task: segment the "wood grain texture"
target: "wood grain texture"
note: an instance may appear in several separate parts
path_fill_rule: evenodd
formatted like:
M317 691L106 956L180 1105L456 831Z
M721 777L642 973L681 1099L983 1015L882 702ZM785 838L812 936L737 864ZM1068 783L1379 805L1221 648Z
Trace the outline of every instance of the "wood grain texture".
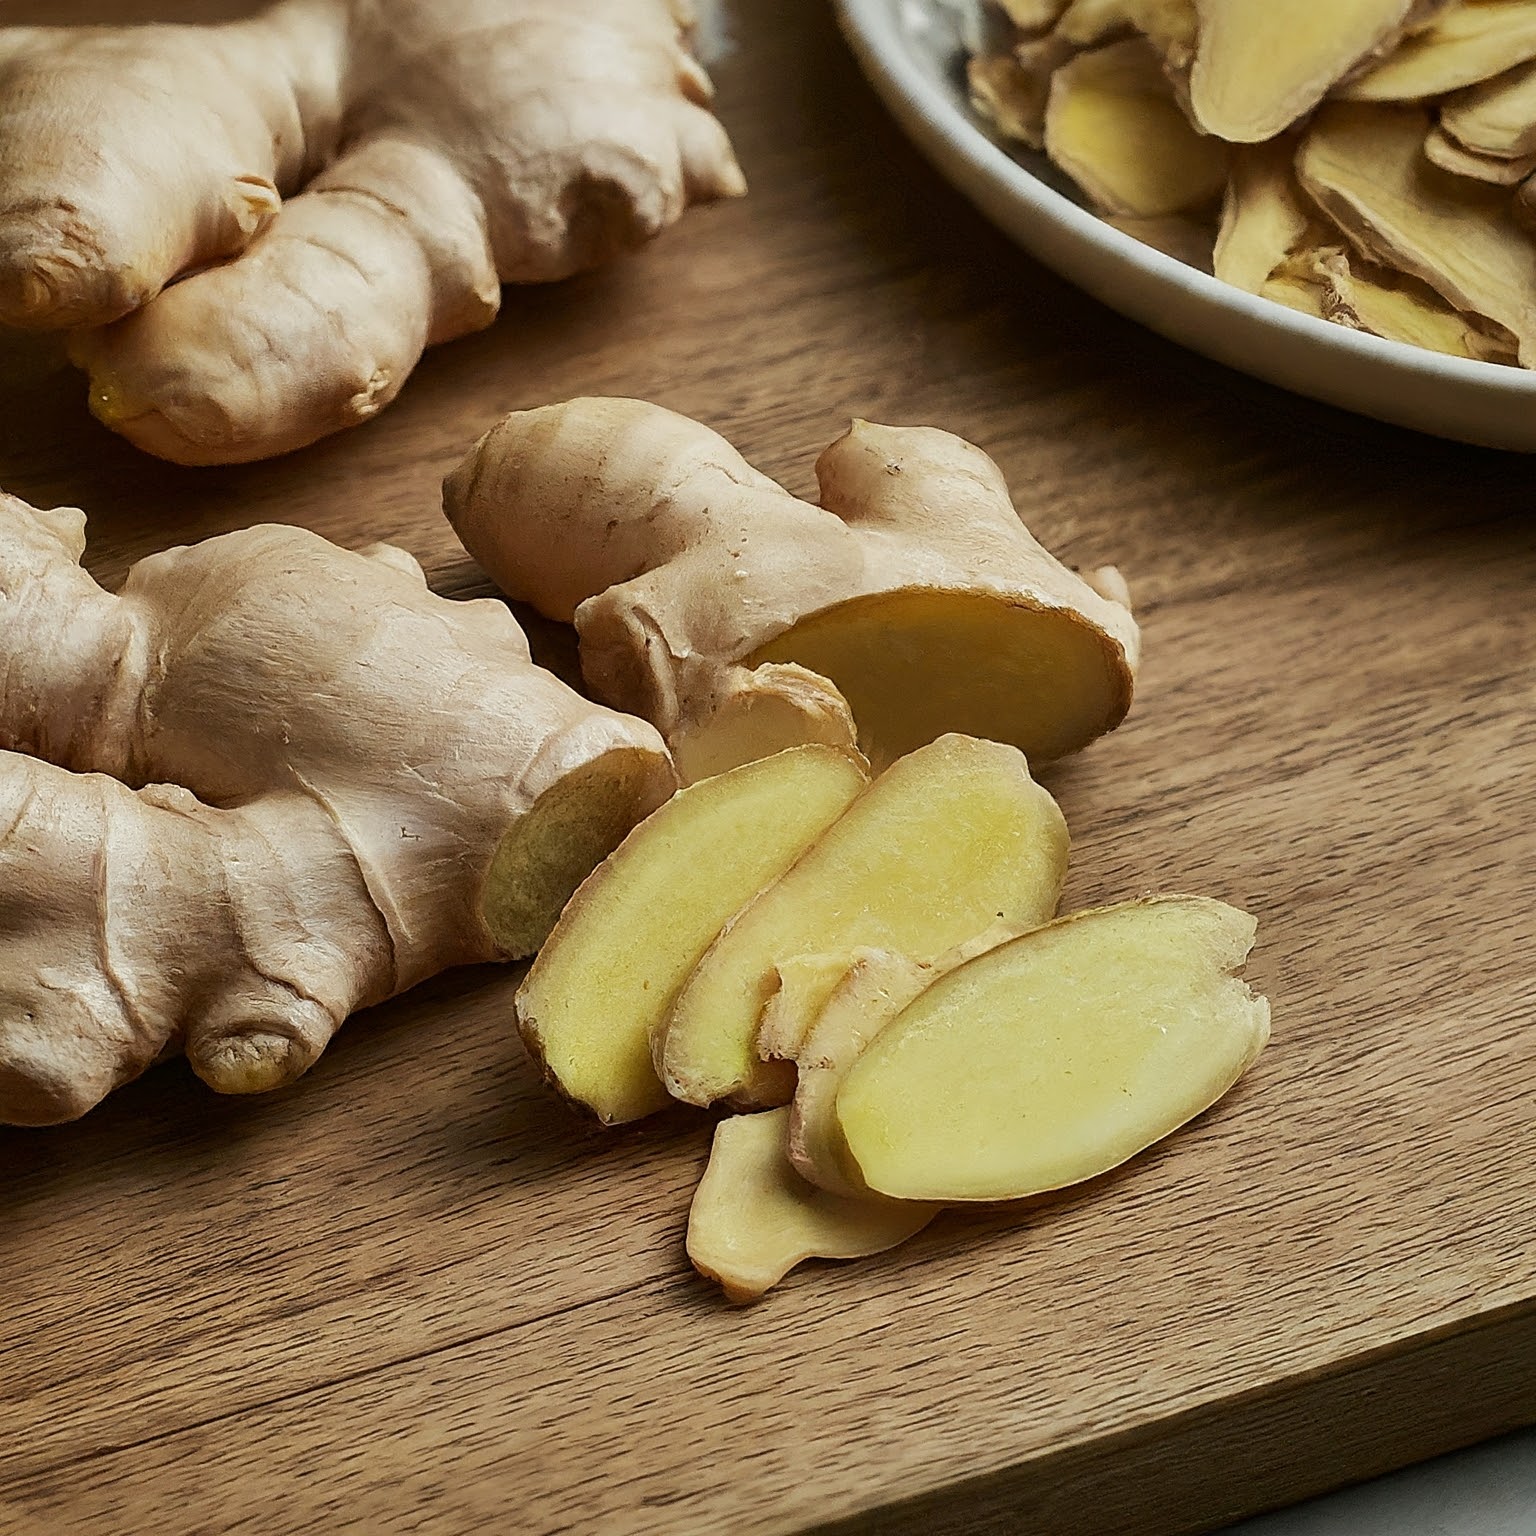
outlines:
M488 590L440 517L437 485L471 440L508 409L590 392L642 395L701 417L802 493L816 452L853 416L948 426L998 457L1035 532L1070 561L1123 565L1144 615L1148 656L1135 710L1122 731L1045 776L1075 828L1072 906L1168 888L1207 892L1251 908L1261 921L1252 977L1275 1001L1275 1042L1231 1101L1092 1190L1020 1210L947 1215L908 1247L859 1265L806 1267L756 1309L734 1313L685 1269L684 1213L708 1146L706 1122L682 1112L618 1135L592 1135L541 1089L509 1026L513 971L461 972L353 1022L305 1081L270 1100L217 1101L178 1063L155 1070L73 1128L0 1134L0 1531L95 1533L394 1531L786 1532L813 1528L1151 1535L1196 1530L1536 1418L1532 915L1536 902L1536 609L1530 461L1439 443L1330 412L1220 370L1122 322L1015 253L924 167L884 118L836 39L824 0L735 0L720 100L754 188L745 203L701 211L639 258L553 289L512 293L494 330L431 353L399 403L368 427L268 465L191 472L147 460L88 420L80 381L46 344L0 340L0 485L36 501L88 507L93 571L110 582L144 552L266 518L302 523L353 545L388 537L417 553L441 591ZM94 15L211 15L239 4L100 1ZM86 19L86 0L10 0L5 19Z

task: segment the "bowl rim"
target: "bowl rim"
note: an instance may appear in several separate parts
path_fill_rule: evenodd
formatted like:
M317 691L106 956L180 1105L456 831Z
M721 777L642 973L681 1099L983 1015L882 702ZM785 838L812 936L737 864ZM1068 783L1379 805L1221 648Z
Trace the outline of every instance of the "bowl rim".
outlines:
M868 79L891 90L974 173L1039 218L1066 229L1076 237L1169 284L1183 287L1208 304L1244 316L1248 321L1326 351L1362 359L1426 381L1451 383L1536 401L1536 370L1452 356L1321 320L1223 282L1120 231L1048 185L992 138L958 90L939 83L918 63L901 15L929 16L939 9L955 14L978 10L981 0L834 0L841 28Z

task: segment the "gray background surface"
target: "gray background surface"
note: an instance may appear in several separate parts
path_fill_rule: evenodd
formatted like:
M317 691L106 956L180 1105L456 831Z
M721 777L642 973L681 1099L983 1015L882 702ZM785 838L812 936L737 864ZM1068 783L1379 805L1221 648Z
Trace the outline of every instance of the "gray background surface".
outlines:
M1536 1429L1516 1434L1285 1510L1230 1526L1225 1536L1536 1536Z

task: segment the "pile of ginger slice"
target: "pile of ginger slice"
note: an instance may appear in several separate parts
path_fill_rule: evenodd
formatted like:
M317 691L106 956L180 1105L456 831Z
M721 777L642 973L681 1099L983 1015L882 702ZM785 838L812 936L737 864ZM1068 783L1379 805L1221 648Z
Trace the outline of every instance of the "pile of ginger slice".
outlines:
M973 103L1004 137L1043 151L1101 217L1140 240L1243 289L1324 321L1452 356L1536 367L1536 4L1529 0L1145 0L992 0L992 34L968 64Z
M857 423L818 460L819 506L793 498L705 427L639 401L587 400L511 416L485 437L447 484L447 512L466 545L507 592L577 627L585 682L604 703L637 709L664 733L688 784L629 835L575 892L515 998L518 1029L551 1086L604 1125L628 1124L676 1102L724 1112L689 1221L689 1257L736 1302L754 1301L803 1259L873 1255L919 1232L945 1205L1019 1199L1093 1179L1210 1107L1250 1065L1268 1038L1268 1005L1236 977L1255 938L1252 917L1206 897L1154 896L1057 919L1070 845L1063 813L1029 770L1098 736L1123 715L1140 644L1118 572L1072 573L1028 536L993 461L948 432ZM580 445L608 445L596 464Z

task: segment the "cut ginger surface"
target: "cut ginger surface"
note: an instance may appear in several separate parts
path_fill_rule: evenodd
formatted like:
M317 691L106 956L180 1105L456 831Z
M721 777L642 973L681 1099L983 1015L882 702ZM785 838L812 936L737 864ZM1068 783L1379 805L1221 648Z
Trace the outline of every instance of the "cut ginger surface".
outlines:
M516 996L516 1011L523 1039L559 1092L609 1124L640 1118L670 1102L652 1063L650 1038L692 970L730 918L790 866L853 801L868 781L860 762L844 750L814 745L792 749L686 788L639 825L578 889Z
M446 512L466 546L507 595L577 629L584 677L594 696L650 719L667 739L685 783L805 741L856 746L878 769L947 733L1007 741L1037 761L1075 751L1119 724L1129 706L1140 641L1121 578L1109 567L1085 577L1061 564L1024 527L998 467L977 447L939 429L856 423L818 458L819 506L791 496L708 427L644 401L594 398L511 414L482 439L445 485Z
M1269 1006L1235 976L1253 942L1255 924L1248 915L1211 899L1170 895L1076 914L984 953L938 980L881 1030L847 1073L837 1096L837 1115L848 1149L871 1190L895 1197L946 1202L1019 1198L1078 1183L1114 1168L1214 1104L1250 1065L1269 1037Z
M726 926L683 988L654 1042L656 1064L670 1094L688 1103L758 1107L787 1102L795 1086L792 1067L760 1059L758 1025L776 984L776 964L803 955L849 954L863 945L890 949L920 963L930 961L1001 921L1021 930L1048 921L1055 910L1066 868L1069 835L1055 800L1031 779L1023 756L1011 746L948 735L901 760L885 772L780 880L766 889ZM819 968L799 987L803 1007L813 1016L835 984L836 970Z
M728 1300L738 1303L754 1302L798 1264L809 1258L853 1259L880 1253L912 1237L932 1220L939 1207L872 1198L852 1199L815 1188L798 1175L786 1155L787 1108L727 1118L717 1126L708 1167L694 1197L687 1230L687 1254L697 1270L720 1284Z

